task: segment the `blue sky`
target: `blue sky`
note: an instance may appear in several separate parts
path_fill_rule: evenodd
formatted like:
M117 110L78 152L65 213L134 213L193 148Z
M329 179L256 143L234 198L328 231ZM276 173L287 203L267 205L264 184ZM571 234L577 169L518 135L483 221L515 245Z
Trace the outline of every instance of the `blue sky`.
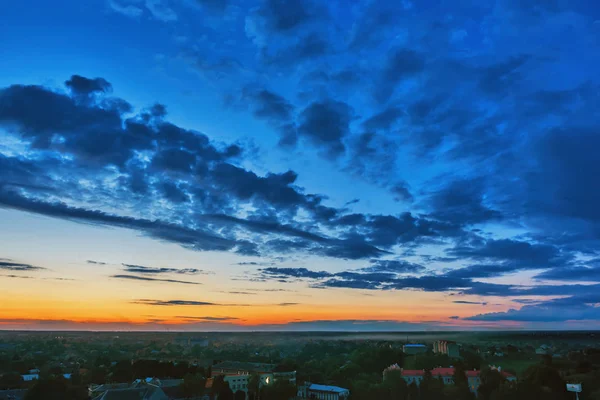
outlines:
M183 329L211 329L226 310L231 320L219 320L216 329L246 326L337 326L343 329L362 320L379 326L472 327L574 328L599 324L600 255L599 120L600 7L587 1L374 1L359 2L302 0L101 0L85 2L30 0L5 4L0 30L0 194L0 272L14 302L3 315L6 326L35 327L41 321L55 320L59 323L176 324ZM106 299L111 306L81 314L64 306L76 281L83 295L96 284L115 289ZM209 303L214 316L197 325L160 306L171 299ZM161 308L161 319L127 321L118 308L150 313ZM34 281L36 299L19 306L23 284ZM245 317L245 303L256 305L256 315ZM103 299L92 295L84 300L97 306ZM358 312L357 303L380 311ZM52 301L42 310L43 298Z

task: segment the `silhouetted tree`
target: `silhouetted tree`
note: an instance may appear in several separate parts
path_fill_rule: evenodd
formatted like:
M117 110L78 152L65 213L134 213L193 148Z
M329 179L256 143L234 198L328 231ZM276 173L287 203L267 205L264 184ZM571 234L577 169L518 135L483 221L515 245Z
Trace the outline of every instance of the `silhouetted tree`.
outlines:
M18 372L9 372L0 376L0 389L16 389L21 388L23 384L23 380L21 376Z
M37 382L28 390L25 396L24 400L81 400L88 399L88 394L85 387L72 387L64 377L60 376L56 378L43 379Z
M383 382L383 386L385 390L387 399L394 400L406 400L408 396L408 387L402 376L402 372L399 370L390 370L386 372L385 377Z
M239 391L236 391L234 396L234 400L245 400L246 398L246 393L241 390L237 390Z
M186 397L190 397L199 396L203 394L205 389L205 384L206 380L202 375L198 374L190 374L192 373L186 375L183 379L183 383L181 385L183 393Z
M499 371L488 368L484 368L480 373L480 378L481 382L478 389L478 400L488 400L491 398L491 394L501 386L505 381L505 379Z

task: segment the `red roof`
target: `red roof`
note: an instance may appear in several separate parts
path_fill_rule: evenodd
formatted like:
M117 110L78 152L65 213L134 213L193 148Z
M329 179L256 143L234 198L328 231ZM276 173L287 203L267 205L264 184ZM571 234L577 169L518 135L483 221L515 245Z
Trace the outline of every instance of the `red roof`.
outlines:
M443 368L435 368L430 371L433 377L437 376L448 377L454 375L454 368ZM425 372L424 370L402 370L402 376L424 376ZM472 378L479 376L480 372L479 370L469 370L465 372L467 376ZM502 375L507 378L514 376L506 372L502 371Z

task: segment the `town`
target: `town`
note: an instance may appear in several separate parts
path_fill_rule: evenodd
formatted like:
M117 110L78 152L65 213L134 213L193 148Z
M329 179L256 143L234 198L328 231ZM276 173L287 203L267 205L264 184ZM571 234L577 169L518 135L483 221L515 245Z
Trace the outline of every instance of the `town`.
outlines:
M203 400L281 400L304 399L338 400L369 399L397 400L472 399L495 400L512 399L600 399L600 346L596 332L508 332L370 333L205 333L101 332L1 332L0 337L0 400L64 399L83 400L139 399L146 400L188 399Z

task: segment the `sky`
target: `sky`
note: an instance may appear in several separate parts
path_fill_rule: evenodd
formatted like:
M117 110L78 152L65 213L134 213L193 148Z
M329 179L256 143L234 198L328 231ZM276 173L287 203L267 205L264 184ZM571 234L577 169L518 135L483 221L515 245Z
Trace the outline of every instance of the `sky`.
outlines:
M600 5L586 0L383 1L251 0L23 0L4 3L0 27L0 312L0 329L146 330L177 331L310 330L387 331L509 329L600 329L600 74Z

